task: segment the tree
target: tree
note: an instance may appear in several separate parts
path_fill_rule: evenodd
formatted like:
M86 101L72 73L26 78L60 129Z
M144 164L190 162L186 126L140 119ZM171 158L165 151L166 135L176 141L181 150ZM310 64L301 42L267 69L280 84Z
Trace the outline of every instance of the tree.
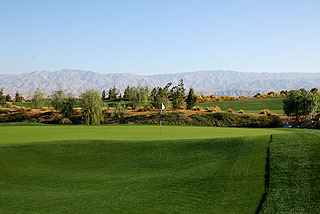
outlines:
M68 94L67 95L63 97L61 108L61 112L64 116L64 117L68 118L74 115L75 114L75 110L74 109L76 105L76 101L72 94L70 93Z
M133 107L136 109L147 102L148 98L149 90L147 86L145 87L139 86L136 88L137 87L132 87L130 92L130 96L129 98L132 102Z
M303 115L310 116L314 115L318 108L320 103L319 96L315 93L309 92L304 89L300 89L298 90L294 90L290 92L287 98L283 101L284 105L284 111L286 115L291 116L295 116L297 120Z
M115 100L117 97L117 89L114 85L113 88L109 89L108 96L109 94L108 99L109 100Z
M100 92L97 91L93 89L86 91L80 95L81 102L81 106L83 111L83 117L85 124L92 125L99 125L103 119L104 117L102 111L103 106L103 102L100 95Z
M197 101L197 97L194 93L194 89L192 88L190 88L187 98L186 102L187 108L188 109L190 109L196 105Z
M185 90L183 80L182 78L179 82L178 86L173 87L171 90L172 106L173 109L178 109L183 103L185 99Z
M318 89L316 88L312 88L310 91L310 92L315 93L319 92L318 91Z
M104 89L102 92L102 100L106 100L106 91Z
M22 102L23 98L19 93L18 90L15 95L15 102Z
M8 102L12 102L12 98L11 98L10 94L7 94L5 98L5 101Z
M38 90L37 89L34 93L32 100L33 104L34 107L38 109L40 108L45 100L44 93L43 93Z
M168 83L164 88L158 87L157 89L157 93L155 97L154 96L153 104L156 109L159 109L163 106L161 105L162 103L167 107L165 108L170 108L169 93L168 91L170 86L172 85L172 83Z
M122 101L120 101L115 108L112 114L112 119L118 122L119 122L123 119L124 115L125 103Z
M61 108L62 108L65 96L63 91L61 90L56 90L58 91L54 91L51 97L51 103L53 107L57 110L61 110Z
M128 101L129 100L130 92L130 86L128 85L124 92L123 99L123 100Z
M153 101L154 101L155 98L157 94L157 88L153 88L151 92L150 93L150 100Z
M5 102L5 98L4 93L2 88L1 87L0 94L0 102Z

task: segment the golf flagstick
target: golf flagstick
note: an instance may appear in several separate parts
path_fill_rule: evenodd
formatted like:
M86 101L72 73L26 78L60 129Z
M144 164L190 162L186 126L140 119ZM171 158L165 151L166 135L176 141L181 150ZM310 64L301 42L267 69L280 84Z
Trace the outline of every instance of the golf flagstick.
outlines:
M160 134L162 130L161 126L162 116L162 110L166 109L165 108L164 104L162 102L161 106L160 119Z

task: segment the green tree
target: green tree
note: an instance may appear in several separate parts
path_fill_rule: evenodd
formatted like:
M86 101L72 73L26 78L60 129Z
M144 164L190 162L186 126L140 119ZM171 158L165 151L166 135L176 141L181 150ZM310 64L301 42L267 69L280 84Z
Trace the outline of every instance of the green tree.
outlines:
M76 105L76 100L71 93L70 93L63 97L61 108L61 110L60 108L62 115L63 113L64 117L69 118L75 114L75 110L74 109Z
M18 90L15 95L15 102L22 102L23 98L19 93Z
M7 94L5 98L5 101L8 102L12 102L12 98L11 98L10 94Z
M39 109L43 104L45 100L45 94L41 92L38 90L37 89L34 93L32 100L33 104L33 107Z
M106 91L104 89L102 92L102 100L106 100Z
M150 93L150 100L153 102L157 94L157 88L153 88L151 92Z
M316 88L312 88L310 91L310 92L315 93L319 92L318 91L318 89Z
M187 98L186 102L187 108L188 109L190 109L196 105L197 101L197 97L194 93L194 89L192 88L190 88Z
M103 119L104 117L102 111L103 106L103 102L100 95L100 92L97 91L93 89L89 90L88 90L81 94L80 98L81 100L81 105L83 112L83 117L85 124L92 125L99 125Z
M62 108L65 96L63 91L61 90L57 90L56 92L55 90L51 96L51 103L53 107L57 110L61 110L61 108Z
M169 99L169 93L168 91L172 83L168 83L164 88L158 87L157 89L157 93L155 97L154 96L153 104L156 109L160 109L162 107L161 104L162 103L167 107L165 108L170 108L171 105Z
M123 100L128 101L130 96L130 89L131 89L129 85L128 85L124 92L123 99Z
M183 80L182 78L179 82L179 84L171 89L172 106L173 109L177 109L183 105L186 95L185 97L185 90Z
M4 95L3 88L1 88L0 93L0 102L5 102L5 96Z
M118 122L122 122L121 121L124 117L124 115L125 103L122 101L120 101L115 108L112 114L112 119Z
M298 121L302 115L309 116L313 116L317 110L319 106L319 96L315 93L309 92L304 89L300 89L298 90L294 90L290 92L287 98L283 101L284 105L284 111L286 115L291 116L295 116Z
M108 99L109 100L115 100L117 97L117 89L114 85L113 88L109 89L108 96L109 94Z

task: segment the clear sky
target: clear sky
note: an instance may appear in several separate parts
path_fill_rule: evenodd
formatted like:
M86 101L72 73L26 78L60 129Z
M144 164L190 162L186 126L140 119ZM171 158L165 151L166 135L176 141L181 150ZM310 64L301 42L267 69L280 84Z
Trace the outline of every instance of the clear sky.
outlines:
M231 70L247 72L320 72L320 0L314 0L129 0L84 0L0 0L0 74L24 73L42 70L54 71L64 69L74 69L89 70L101 73L120 73L153 74L187 72L203 70Z

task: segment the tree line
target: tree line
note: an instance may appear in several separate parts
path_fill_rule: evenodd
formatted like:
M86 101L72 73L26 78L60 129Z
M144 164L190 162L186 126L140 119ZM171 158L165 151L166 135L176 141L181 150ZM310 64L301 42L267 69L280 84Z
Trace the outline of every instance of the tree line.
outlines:
M124 91L123 95L117 91L120 91L114 86L108 90L108 94L105 89L102 92L102 100L115 101L130 101L133 108L136 109L141 106L146 104L148 102L156 109L160 109L162 102L168 109L178 109L186 103L187 108L190 109L196 105L197 101L197 97L194 92L193 88L189 89L188 95L185 94L186 90L184 86L183 80L181 79L178 84L179 85L174 86L170 89L173 83L169 83L162 87L156 87L150 90L148 86L136 86L138 87L128 85Z

